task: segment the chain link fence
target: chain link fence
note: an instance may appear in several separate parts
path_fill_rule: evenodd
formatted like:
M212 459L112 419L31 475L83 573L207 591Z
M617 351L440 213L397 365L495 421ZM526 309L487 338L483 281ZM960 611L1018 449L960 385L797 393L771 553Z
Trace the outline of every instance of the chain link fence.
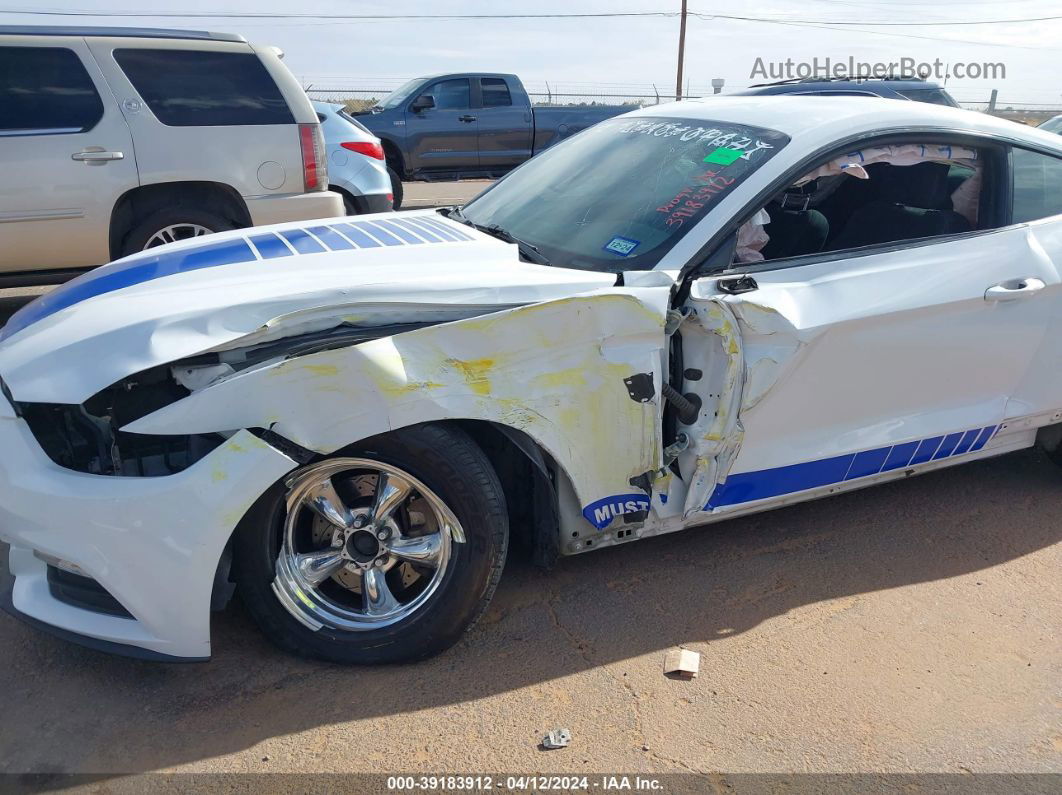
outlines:
M580 105L629 105L633 107L643 107L674 101L674 94L609 92L605 93L585 93L542 91L529 92L532 103L537 106L558 107ZM391 92L387 89L373 89L327 88L309 87L307 92L311 99L344 105L349 111L364 111L376 104Z
M674 101L674 94L627 92L620 90L610 90L594 92L556 91L546 89L528 92L533 104L537 106L556 107L580 105L602 105L644 107ZM367 110L387 96L393 89L385 88L332 88L311 86L306 91L312 99L340 104L354 112ZM1062 114L1062 106L1028 103L1009 103L997 101L995 109L991 111L993 115L1032 125L1036 125L1053 116ZM989 112L989 101L959 101L960 106L974 111ZM695 98L701 94L686 97Z

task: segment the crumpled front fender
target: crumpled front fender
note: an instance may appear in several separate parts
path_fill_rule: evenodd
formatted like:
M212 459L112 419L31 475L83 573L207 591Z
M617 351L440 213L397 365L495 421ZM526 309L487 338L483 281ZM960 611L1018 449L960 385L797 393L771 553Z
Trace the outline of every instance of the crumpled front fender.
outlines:
M630 478L661 467L661 425L660 380L664 370L664 326L669 290L665 287L631 289L617 288L513 309L369 341L354 346L276 362L232 375L127 426L124 430L150 434L205 433L255 427L268 428L302 446L326 454L382 432L424 422L457 419L491 421L523 431L547 451L568 474L582 506L634 491ZM632 398L624 379L651 372L654 393L647 398Z

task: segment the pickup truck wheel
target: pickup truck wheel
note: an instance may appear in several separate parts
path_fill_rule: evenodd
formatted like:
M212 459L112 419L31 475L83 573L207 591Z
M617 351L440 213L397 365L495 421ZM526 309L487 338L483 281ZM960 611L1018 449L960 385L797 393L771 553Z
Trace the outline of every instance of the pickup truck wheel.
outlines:
M388 165L387 170L391 181L393 198L392 209L397 211L401 208L404 192L402 180L398 173Z
M210 212L177 206L156 211L134 225L126 236L121 248L120 255L125 256L169 243L237 228L231 221Z
M340 663L373 664L409 661L430 657L453 645L484 611L500 577L508 544L507 510L501 484L482 450L462 431L431 424L405 429L376 438L297 469L251 510L236 536L237 591L261 629L278 646L294 653Z

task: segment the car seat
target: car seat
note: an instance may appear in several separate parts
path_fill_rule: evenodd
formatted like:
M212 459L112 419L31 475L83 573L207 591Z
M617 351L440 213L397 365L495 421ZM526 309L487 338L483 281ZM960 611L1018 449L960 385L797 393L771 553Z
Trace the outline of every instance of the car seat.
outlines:
M877 180L877 198L856 209L841 230L828 243L826 250L838 250L890 242L964 232L971 229L970 223L961 215L951 209L948 176L949 168L946 164L927 162L909 166L894 166L886 164L874 164L870 182Z
M762 250L765 259L771 260L799 256L821 251L829 235L829 222L821 212L809 208L810 199L814 192L813 184L800 189L792 189L785 192L778 201L767 205L771 221L763 227L769 238Z

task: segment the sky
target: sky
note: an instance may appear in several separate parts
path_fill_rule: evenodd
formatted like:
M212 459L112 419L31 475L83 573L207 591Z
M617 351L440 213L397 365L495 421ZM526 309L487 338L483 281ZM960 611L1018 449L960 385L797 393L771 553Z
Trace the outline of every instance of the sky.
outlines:
M553 91L644 93L674 92L679 21L677 16L588 19L394 20L344 20L334 15L372 15L678 12L682 0L447 0L441 3L424 0L303 0L298 4L286 0L95 0L0 0L0 24L111 25L204 29L240 33L253 42L280 46L290 69L307 85L317 88L391 88L406 79L428 73L463 71L500 71L518 73L534 91L548 84ZM997 21L1062 15L1059 0L899 0L774 0L721 7L718 0L688 0L690 16L687 29L685 71L691 95L709 93L712 78L725 79L724 92L764 80L750 75L757 62L848 61L891 62L906 58L919 62L1003 64L1005 76L986 79L948 77L946 87L961 102L986 102L991 88L999 89L999 105L1062 106L1062 82L1058 66L1062 50L1062 19L1006 24ZM321 18L245 17L202 17L195 14L321 14ZM79 11L79 16L41 16L18 11ZM772 22L725 19L718 15L769 18ZM109 16L115 12L135 12L138 16ZM152 11L183 16L151 16ZM969 25L982 19L994 24ZM914 21L923 26L897 26Z

